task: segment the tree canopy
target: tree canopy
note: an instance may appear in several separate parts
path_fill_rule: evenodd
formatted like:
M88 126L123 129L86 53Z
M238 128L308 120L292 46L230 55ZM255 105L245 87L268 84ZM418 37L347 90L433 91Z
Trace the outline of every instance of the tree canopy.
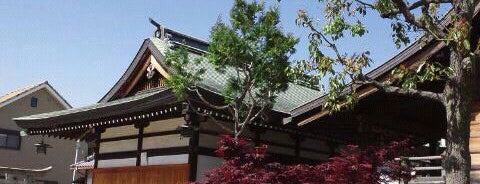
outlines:
M479 0L375 0L371 1L355 0L318 0L324 6L323 13L324 19L316 19L303 10L298 11L297 24L311 30L308 36L310 57L298 63L294 70L299 74L310 74L320 78L328 78L329 89L324 107L330 110L337 111L344 107L352 107L358 100L358 86L371 85L386 93L418 97L439 102L445 106L447 121L447 148L443 165L447 173L447 183L469 183L470 160L469 147L470 110L472 99L479 97L473 93L478 86L478 66L478 57L480 53L478 40L473 40L473 29L475 8L478 4ZM338 41L346 38L345 35L351 35L349 42L369 32L365 24L367 13L372 13L390 21L393 41L398 46L407 45L412 41L409 33L414 32L425 34L420 41L427 42L435 41L443 43L449 52L449 63L444 63L429 59L422 61L420 65L414 66L401 65L393 71L388 79L379 81L364 74L364 70L372 61L369 56L371 51L366 51L359 53L349 53L340 49ZM418 89L416 85L430 81L441 81L444 85L444 92L435 92ZM451 7L450 11L443 16L438 12L441 6ZM331 51L334 55L327 55Z
M270 109L275 100L276 94L286 90L288 86L288 74L289 58L295 51L294 46L299 40L292 35L283 33L279 25L280 17L278 8L274 7L267 8L264 3L260 3L256 1L248 2L241 0L236 0L230 12L230 25L219 20L212 28L210 37L211 41L207 53L201 58L193 62L209 62L218 72L225 73L233 70L233 74L228 76L226 85L222 91L224 99L224 104L216 104L203 97L197 84L205 70L199 69L192 71L185 68L186 64L192 60L184 47L167 53L166 62L177 71L168 83L180 97L188 97L192 92L211 108L227 111L234 117L235 124L233 130L234 135L240 135L245 127L252 122L260 119L265 112Z

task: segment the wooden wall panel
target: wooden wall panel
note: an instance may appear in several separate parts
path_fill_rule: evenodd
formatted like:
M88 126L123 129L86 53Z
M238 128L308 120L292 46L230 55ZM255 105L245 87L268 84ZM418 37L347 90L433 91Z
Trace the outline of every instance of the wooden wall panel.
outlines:
M165 165L149 166L129 167L117 168L101 169L97 169L93 170L93 184L109 184L113 183L132 184L183 184L188 182L188 164L178 164L176 165Z

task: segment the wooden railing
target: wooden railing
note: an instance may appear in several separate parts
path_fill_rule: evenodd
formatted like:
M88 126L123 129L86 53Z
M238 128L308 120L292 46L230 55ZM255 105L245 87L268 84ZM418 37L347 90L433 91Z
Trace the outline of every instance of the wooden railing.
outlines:
M445 172L441 164L441 156L425 156L423 157L406 157L396 158L395 160L403 163L409 166L413 169L415 177L412 181L405 181L402 183L417 184L441 184L445 183Z

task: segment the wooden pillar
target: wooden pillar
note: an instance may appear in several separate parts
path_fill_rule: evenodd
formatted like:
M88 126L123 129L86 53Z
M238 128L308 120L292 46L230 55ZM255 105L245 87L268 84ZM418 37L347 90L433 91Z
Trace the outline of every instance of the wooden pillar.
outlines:
M301 155L300 156L301 148L301 144L305 139L306 138L298 134L292 134L289 136L291 136L295 143L294 148L295 150L294 151L295 159L298 161L300 161Z
M429 143L429 156L434 156L440 153L438 153L438 148L439 144L438 141L432 140L430 140Z
M198 156L199 136L199 120L201 117L189 110L185 116L185 120L187 124L187 125L191 126L191 129L192 133L189 142L189 155L188 159L189 169L189 181L196 181L197 176Z
M137 143L136 162L136 166L141 166L141 156L143 148L143 142L144 132L144 128L148 126L149 124L149 122L141 122L143 123L138 123L133 126L139 130L138 134Z
M336 152L335 151L338 146L338 143L332 142L327 142L327 145L329 149L330 153L329 157L330 156L331 157L335 156Z
M94 161L94 168L96 169L98 166L98 162L100 157L99 156L100 143L101 139L101 134L106 131L105 130L104 128L99 128L99 127L94 129L95 139L94 152L95 156Z

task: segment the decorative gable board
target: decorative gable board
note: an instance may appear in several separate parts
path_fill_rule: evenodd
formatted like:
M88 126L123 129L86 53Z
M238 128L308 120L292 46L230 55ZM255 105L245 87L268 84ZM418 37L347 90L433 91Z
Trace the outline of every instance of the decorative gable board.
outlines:
M150 64L146 69L146 70L142 72L139 78L136 82L136 83L132 85L132 87L128 93L127 96L131 96L141 92L145 90L148 90L156 88L165 87L165 77L159 73L157 69L152 65Z
M134 95L142 92L143 91L152 89L156 88L165 87L165 83L166 77L164 76L169 76L165 69L162 67L151 53L148 47L144 55L141 59L132 73L126 77L126 81L121 87L114 95L114 97L112 100L126 97Z
M109 91L99 102L103 103L122 98L132 94L131 91L135 88L137 83L145 73L148 66L152 65L156 70L159 73L165 78L170 78L162 62L163 58L163 55L150 39L146 39L143 43L130 65L122 76L117 82Z

